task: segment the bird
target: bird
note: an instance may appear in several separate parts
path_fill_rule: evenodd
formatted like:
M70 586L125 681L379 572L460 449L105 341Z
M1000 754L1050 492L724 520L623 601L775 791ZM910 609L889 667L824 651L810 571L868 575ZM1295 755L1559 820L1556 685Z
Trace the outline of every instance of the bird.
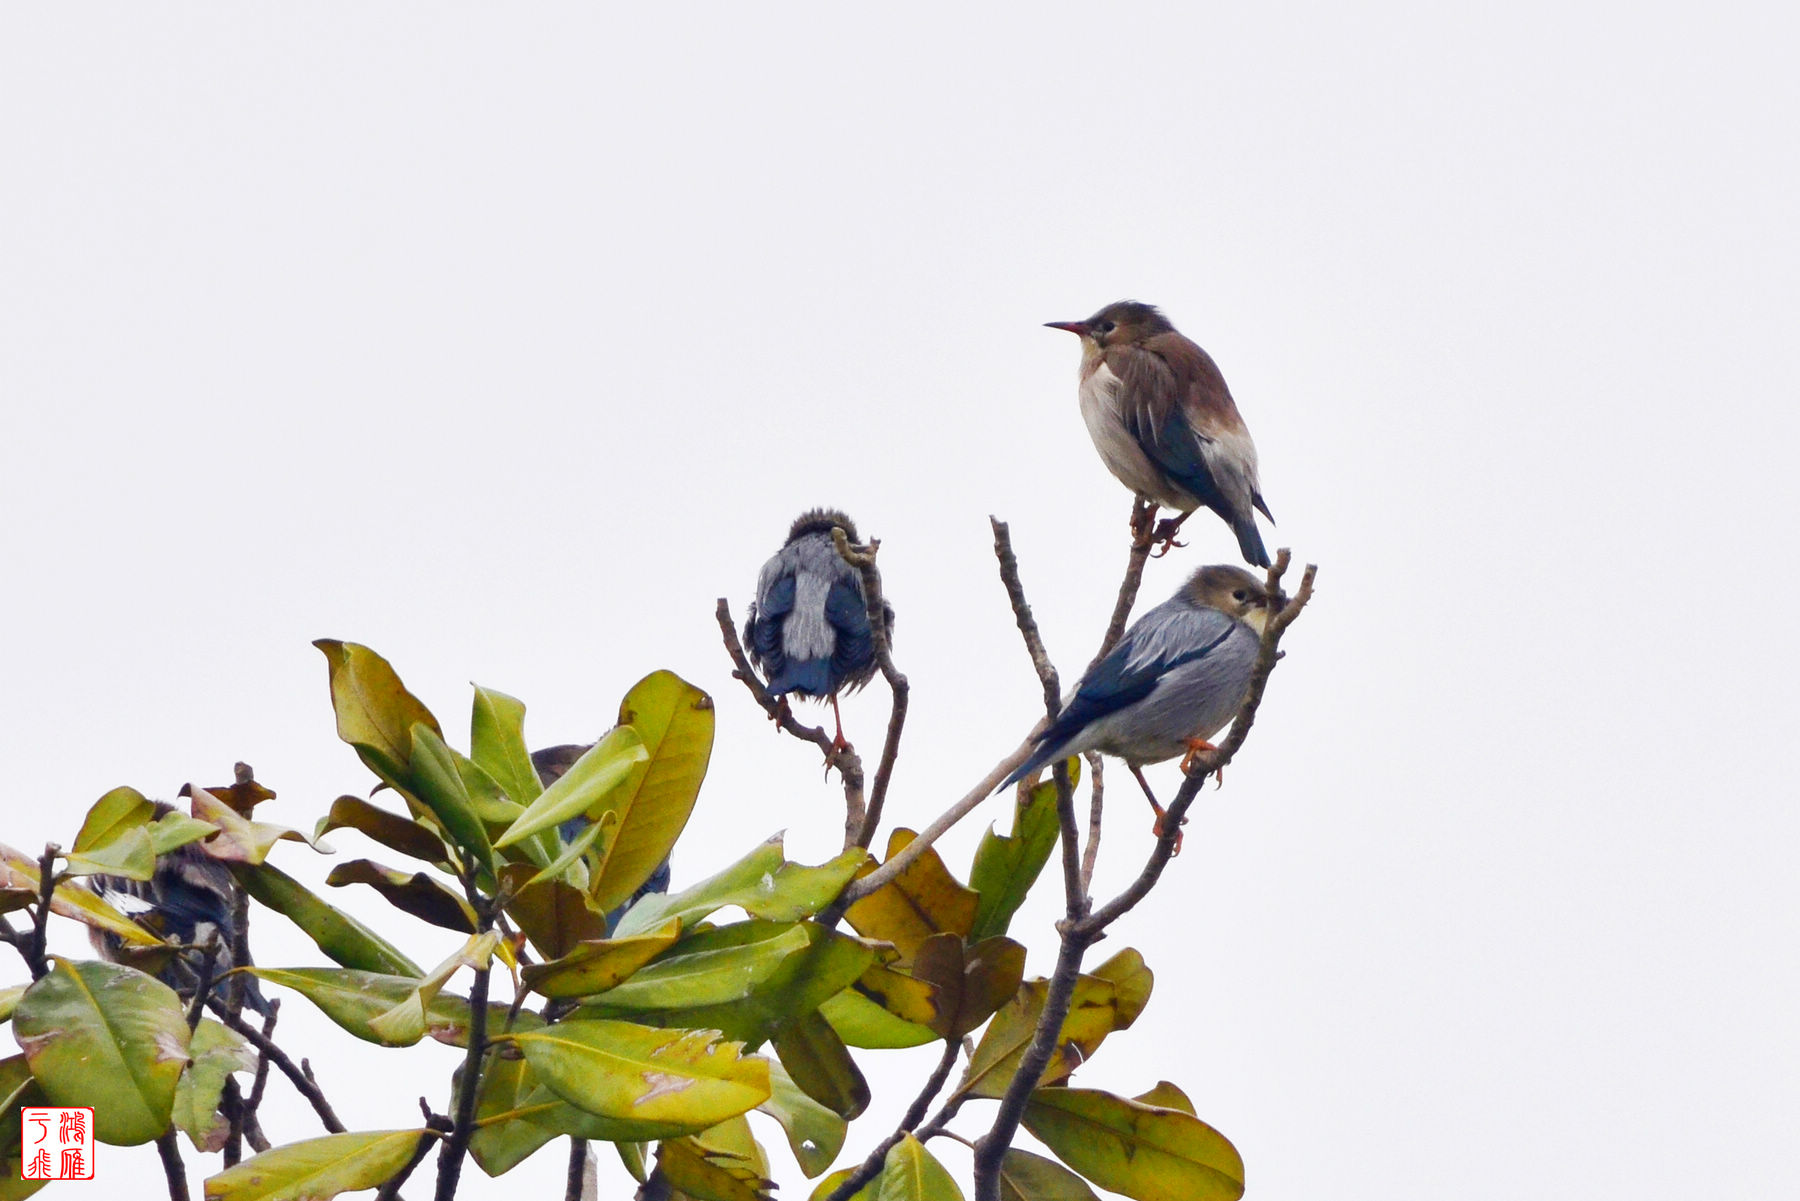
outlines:
M531 752L532 763L542 785L547 788L564 775L594 744L561 744ZM647 894L668 892L671 881L671 859L667 856L647 880L625 901L604 915L607 931L613 930L626 912ZM557 829L565 843L573 842L587 825L586 818L575 817L561 823Z
M89 886L121 912L183 949L163 963L155 975L185 997L198 985L207 941L214 938L212 979L214 990L223 993L224 986L217 983L235 966L252 966L248 957L242 965L235 962L235 880L226 864L208 855L198 842L191 842L159 856L149 881L102 874L90 877ZM90 941L102 958L137 966L138 953L126 952L118 935L90 926ZM265 1018L271 1012L254 976L243 973L243 1003ZM175 811L173 806L155 801L155 820Z
M1072 332L1081 337L1079 407L1101 458L1113 475L1140 497L1181 514L1159 525L1154 536L1168 552L1182 523L1199 507L1210 508L1232 528L1245 561L1264 568L1271 564L1252 510L1274 521L1260 490L1255 446L1216 363L1200 346L1179 332L1155 306L1130 300L1113 303L1083 321L1048 322L1047 326Z
M807 511L793 522L782 548L761 568L743 637L752 662L765 674L769 694L784 698L790 694L830 701L836 726L835 750L845 747L838 696L865 686L877 670L876 632L870 620L860 572L837 553L831 531L838 527L852 544L860 541L853 521L841 511L821 508ZM894 609L884 601L882 611L883 635L892 638Z
M1218 749L1207 740L1236 716L1250 684L1264 625L1276 606L1263 582L1236 565L1212 565L1197 570L1171 597L1136 620L1113 649L1085 673L1054 719L1036 738L1032 754L999 787L1004 788L1066 757L1094 750L1124 760L1156 813L1155 833L1161 836L1164 813L1141 769L1185 753L1182 766L1185 772L1196 753Z

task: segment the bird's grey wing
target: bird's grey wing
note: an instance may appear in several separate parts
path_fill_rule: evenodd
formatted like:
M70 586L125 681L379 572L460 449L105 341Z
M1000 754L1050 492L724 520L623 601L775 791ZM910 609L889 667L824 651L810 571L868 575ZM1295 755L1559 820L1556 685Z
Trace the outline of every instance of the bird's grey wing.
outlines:
M1088 725L1144 698L1168 672L1211 654L1225 643L1239 623L1218 610L1194 607L1180 601L1169 601L1149 611L1131 628L1111 653L1082 678L1073 695L1041 741L1047 745L1068 739Z

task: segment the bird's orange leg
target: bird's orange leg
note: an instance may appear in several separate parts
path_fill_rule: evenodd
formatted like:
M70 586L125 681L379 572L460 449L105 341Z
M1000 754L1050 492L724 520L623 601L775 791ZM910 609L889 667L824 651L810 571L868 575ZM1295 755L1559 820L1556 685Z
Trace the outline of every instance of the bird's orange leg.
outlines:
M848 745L843 733L837 695L834 693L829 697L834 715L835 735L832 745L833 753L845 749Z
M1163 835L1166 810L1156 799L1138 766L1128 764L1129 769L1139 784L1156 815L1152 833L1160 839ZM1176 836L1173 852L1174 856L1180 854L1184 835L1178 830ZM1182 824L1186 824L1185 817Z
M1185 775L1190 772L1196 756L1202 753L1216 752L1219 748L1205 739L1195 738L1187 741L1187 751L1180 764L1180 769ZM1221 766L1214 774L1217 781L1222 787L1223 769Z
M1176 540L1176 535L1184 522L1191 515L1191 511L1172 518L1164 519L1158 523L1152 536L1152 542L1161 542L1161 547L1154 557L1163 557L1173 549L1187 546Z

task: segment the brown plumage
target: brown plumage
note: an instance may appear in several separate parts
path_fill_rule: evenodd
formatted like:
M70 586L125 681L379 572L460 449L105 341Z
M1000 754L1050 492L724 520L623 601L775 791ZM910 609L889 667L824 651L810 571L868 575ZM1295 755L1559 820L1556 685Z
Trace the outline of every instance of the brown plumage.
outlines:
M1136 494L1182 514L1174 523L1166 523L1164 537L1171 540L1181 522L1198 507L1212 508L1233 530L1245 560L1266 567L1270 561L1255 522L1254 510L1270 516L1260 491L1255 447L1223 377L1212 358L1151 305L1126 300L1109 306L1084 321L1048 323L1082 338L1080 406L1089 431L1109 471Z

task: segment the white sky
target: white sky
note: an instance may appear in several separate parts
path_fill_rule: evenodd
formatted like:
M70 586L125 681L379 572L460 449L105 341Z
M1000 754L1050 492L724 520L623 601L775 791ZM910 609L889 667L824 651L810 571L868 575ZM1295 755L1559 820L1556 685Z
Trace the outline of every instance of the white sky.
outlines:
M7 843L68 840L91 800L122 782L163 797L247 759L282 796L266 815L308 828L335 796L371 782L333 732L317 636L373 644L452 729L465 729L470 679L525 698L536 744L593 737L644 671L672 667L719 699L714 767L675 873L689 883L783 826L797 859L833 851L842 813L811 752L776 737L729 675L711 613L723 593L741 615L757 569L801 507L838 503L879 538L914 708L890 813L917 826L962 792L1033 722L1038 692L993 573L986 514L1009 518L1049 647L1069 673L1091 654L1123 564L1126 494L1101 468L1075 411L1075 342L1042 326L1128 295L1155 302L1219 359L1257 440L1278 543L1322 569L1246 753L1204 802L1164 887L1118 931L1159 973L1153 1003L1077 1080L1133 1094L1167 1076L1244 1152L1253 1198L1791 1197L1800 1117L1795 790L1785 761L1794 726L1796 179L1794 25L1776 6L1516 5L1489 17L1419 6L908 6L903 17L825 6L716 10L327 5L10 7L0 17L0 552L5 563ZM420 1092L443 1108L452 1051L381 1052L341 1035L296 997L281 1022L354 1129L414 1124ZM1150 847L1148 813L1119 774L1102 855L1102 887L1118 885ZM851 1134L858 1154L891 1125L935 1053L877 1058L878 1107ZM1145 582L1153 603L1195 565L1236 557L1225 526L1206 517ZM560 1195L560 1143L498 1183L473 1174L465 1198ZM148 1197L161 1186L151 1150L104 1152L100 1176ZM317 951L264 916L255 945L267 965L317 963ZM319 1132L278 1080L266 1123L282 1139ZM1016 923L1046 971L1054 885ZM353 890L332 897L415 946L416 927ZM886 712L877 688L846 709L869 758ZM771 1128L762 1129L789 1201L809 1192ZM332 861L284 846L282 866L318 882ZM958 870L999 801L947 844ZM338 855L387 855L344 833Z

